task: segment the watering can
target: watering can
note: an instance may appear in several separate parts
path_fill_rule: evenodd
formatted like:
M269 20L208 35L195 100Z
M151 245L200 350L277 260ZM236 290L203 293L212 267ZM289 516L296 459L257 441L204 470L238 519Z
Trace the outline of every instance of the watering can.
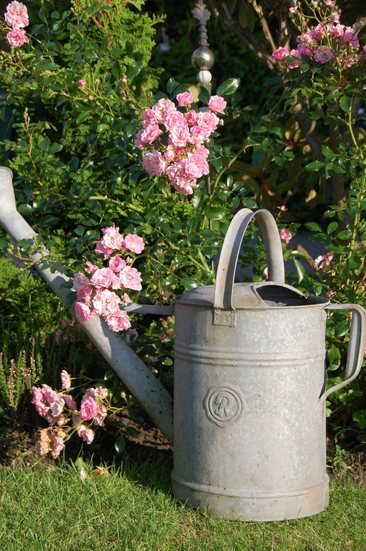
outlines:
M174 447L174 466L172 474L172 489L175 497L191 506L204 508L216 515L233 520L269 521L299 518L320 513L327 506L329 497L326 457L325 404L327 396L352 381L361 370L366 335L365 310L357 305L333 305L325 298L308 296L285 284L282 246L275 220L268 211L243 209L233 218L224 241L217 272L216 284L194 289L176 299L174 310L176 322L174 424L172 398L143 363L116 333L112 332L100 317L93 316L82 327L102 354ZM325 389L326 321L328 309L352 310L352 318L345 380L330 389ZM269 272L269 282L234 284L235 269L245 230L253 216L257 219L265 243ZM14 241L31 238L36 234L16 210L10 169L0 167L0 222ZM65 304L69 290L60 287L68 278L61 269L54 272L44 268L44 257L35 252L35 266ZM129 311L172 314L172 309L142 305L131 305Z

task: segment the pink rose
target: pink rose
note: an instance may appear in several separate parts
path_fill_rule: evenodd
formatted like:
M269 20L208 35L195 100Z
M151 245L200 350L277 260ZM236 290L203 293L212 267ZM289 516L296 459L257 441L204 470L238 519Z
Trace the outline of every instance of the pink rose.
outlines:
M102 238L97 244L95 249L96 253L100 254L104 254L103 255L105 259L109 257L112 254L113 250L112 248L105 246L105 245Z
M177 123L170 131L169 136L169 140L171 144L178 148L182 147L183 149L187 144L189 137L189 129L185 117L182 122Z
M91 273L97 270L98 268L98 266L94 265L89 261L86 261L86 266L85 270L87 273Z
M130 251L136 254L140 254L143 251L144 247L144 243L143 239L139 236L135 234L127 234L123 242L124 247Z
M92 300L93 312L96 315L107 316L116 312L119 308L120 298L113 292L105 289L96 293Z
M129 267L125 267L120 273L120 281L124 288L139 291L142 289L141 280L141 274L135 268Z
M167 118L172 112L176 111L176 108L173 102L167 99L160 99L157 104L155 104L152 108L153 112L154 111L159 122L165 124Z
M166 163L161 153L155 150L146 152L143 159L142 166L148 173L152 177L156 176L160 177L164 174L166 167Z
M93 288L89 285L88 285L77 292L77 298L80 302L80 300L83 300L87 303L89 303L93 292Z
M64 442L62 437L55 436L55 435L51 433L50 435L51 441L51 455L53 459L57 458L64 447L65 447Z
M312 37L314 40L318 40L323 36L325 35L325 31L322 25L320 24L318 24L311 32Z
M77 318L81 323L85 323L89 320L91 316L91 312L88 306L85 304L81 302L76 302L75 305L75 313Z
M334 59L335 57L331 50L326 47L320 46L315 50L314 57L315 61L316 61L320 63L325 63Z
M94 417L94 423L99 426L104 426L104 420L107 416L107 409L103 407L102 407L99 412Z
M87 286L89 285L89 278L84 274L80 272L76 274L75 273L73 280L73 285L72 289L75 291L79 291L83 289Z
M58 393L51 388L47 385L46 384L42 384L42 390L43 400L47 402L50 406L58 397Z
M86 85L86 81L84 79L80 79L79 81L78 79L78 84L82 87L84 87Z
M224 113L227 103L224 99L223 97L215 95L216 96L211 96L208 106L212 111L217 112Z
M23 4L15 0L14 0L9 4L7 5L6 12L4 16L6 22L9 27L15 28L19 28L24 27L29 25L29 20L26 6Z
M12 47L20 47L25 43L29 42L29 40L25 33L25 31L18 28L14 28L13 30L9 32L6 36L9 43Z
M176 98L179 106L186 106L192 104L194 101L193 95L189 92L183 92L185 93L177 94Z
M109 267L114 271L112 272L118 273L126 266L126 262L122 258L118 256L115 256L111 258L109 262Z
M72 411L77 411L77 407L76 403L70 396L66 394L62 394L62 397L64 401L67 408Z
M273 52L271 56L274 60L278 61L282 61L288 54L289 53L286 47L279 47L278 49Z
M299 67L302 63L301 55L299 51L293 49L289 51L288 56L296 57L299 58L299 61L297 61L287 62L289 68L291 69ZM285 58L285 62L286 60L288 58Z
M115 332L126 330L130 328L131 324L128 316L126 312L120 310L115 313L110 315L106 319L109 329Z
M93 275L90 281L91 284L98 288L102 287L106 288L110 286L114 277L114 273L112 269L110 268L101 268L96 271Z
M152 125L157 125L158 123L158 119L155 113L152 109L147 109L144 111L143 118L143 128L147 128Z
M181 125L185 126L187 125L186 120L184 116L181 112L177 111L174 111L169 114L166 120L165 125L168 130L171 131L176 127Z
M209 111L204 111L206 112L202 112L198 113L198 119L197 124L208 131L210 133L216 130L219 123L219 118L213 113Z
M150 124L150 125L143 129L142 133L140 134L139 135L139 142L140 142L144 145L149 145L153 144L160 134L162 134L162 130L159 128L158 124Z
M110 248L114 250L120 250L124 247L122 246L123 236L119 232L119 228L114 226L103 228L102 230L103 236L102 240L105 247Z
M293 236L292 235L287 229L283 228L284 229L281 229L279 233L281 240L285 241L286 244L288 244L290 240L291 240Z
M61 373L61 381L62 387L61 385L62 390L68 390L71 386L71 380L70 376L67 372L66 370L62 370Z
M100 410L99 406L95 400L91 397L85 397L87 398L83 398L81 404L79 412L81 417L85 420L91 420Z
M197 153L193 154L188 156L186 160L186 171L187 175L189 175L191 179L195 179L199 178L203 175L209 174L209 166L205 158Z
M187 124L191 126L197 123L198 113L196 111L192 110L190 110L187 114L186 118Z

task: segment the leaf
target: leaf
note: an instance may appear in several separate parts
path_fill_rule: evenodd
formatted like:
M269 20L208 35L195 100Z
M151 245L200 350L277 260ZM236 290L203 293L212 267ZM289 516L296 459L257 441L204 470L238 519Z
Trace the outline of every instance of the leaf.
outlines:
M167 83L167 90L168 94L172 94L174 91L179 85L179 84L173 77L169 79Z
M113 76L116 81L118 81L121 77L122 72L121 67L117 58L116 58L111 68L111 71Z
M331 368L335 369L339 367L341 358L341 355L338 348L333 344L332 344L329 349L328 348L327 354L329 365L328 370L333 370Z
M335 221L334 221L330 223L327 228L327 233L330 234L334 232L338 227L338 223Z
M351 98L350 98L346 96L342 96L339 101L339 105L343 111L345 111L347 114L350 110L351 104Z
M183 278L181 281L181 283L186 290L189 291L194 288L199 287L201 284L201 282L194 278Z
M124 451L125 445L125 438L123 435L119 435L115 442L115 448L118 454L120 454Z
M240 84L240 79L232 78L225 81L217 88L216 93L217 95L221 96L230 95L234 93L236 91Z
M346 319L336 324L335 329L335 335L338 339L339 338L343 336L347 333L348 333L350 326L349 321Z
M206 88L202 86L200 86L199 89L199 94L198 98L203 104L208 105L210 98L210 94Z
M300 284L305 275L305 269L301 262L299 260L295 259L293 259L296 269L298 277L298 281Z
M325 163L320 161L317 161L317 160L310 163L305 167L307 171L314 171L319 170L319 169L324 167Z
M127 70L126 75L127 79L132 78L133 78L139 74L143 67L142 63L139 63L131 67Z
M308 222L310 223L305 223L306 228L310 230L311 231L318 232L322 232L322 229L318 223L312 222Z
M212 207L207 209L205 214L209 219L216 220L220 220L226 216L227 214L227 209L223 207Z

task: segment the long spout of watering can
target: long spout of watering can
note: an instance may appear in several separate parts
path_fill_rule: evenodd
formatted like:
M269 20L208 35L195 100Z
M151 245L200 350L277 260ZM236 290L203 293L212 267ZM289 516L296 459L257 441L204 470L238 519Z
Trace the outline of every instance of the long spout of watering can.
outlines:
M92 316L90 320L82 325L83 329L100 352L165 436L169 442L173 443L173 406L172 397L145 365L117 333L111 331L103 320L98 316ZM12 173L10 169L0 166L0 223L13 241L17 242L26 239L31 242L36 234L17 210L12 182ZM66 306L66 301L70 291L60 286L69 280L62 268L58 268L53 274L49 268L43 268L45 260L41 254L33 253L32 258L35 262L35 266L43 278ZM70 311L75 318L75 312L73 306Z

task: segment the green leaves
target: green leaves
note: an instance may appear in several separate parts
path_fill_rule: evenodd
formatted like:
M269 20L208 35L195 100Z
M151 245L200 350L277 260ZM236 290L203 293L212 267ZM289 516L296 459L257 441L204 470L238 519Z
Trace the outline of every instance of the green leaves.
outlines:
M216 94L220 96L224 96L233 94L238 88L240 84L240 79L235 78L231 78L222 83L216 90Z

